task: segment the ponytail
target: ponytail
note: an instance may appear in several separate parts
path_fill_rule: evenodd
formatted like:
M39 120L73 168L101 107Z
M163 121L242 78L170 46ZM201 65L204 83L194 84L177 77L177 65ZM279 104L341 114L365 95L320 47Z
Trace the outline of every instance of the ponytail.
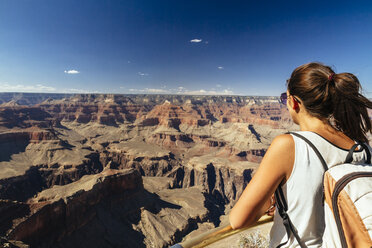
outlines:
M367 133L371 131L371 121L368 115L367 108L372 108L372 102L361 94L361 86L357 77L350 73L344 73L336 74L331 68L320 63L309 63L296 68L293 72L288 82L288 90L291 95L298 96L307 110L311 115L323 120L327 121L336 129L342 132L352 139L357 141L368 142Z
M335 75L334 82L335 80L334 93L332 94L333 110L333 117L335 126L338 130L342 131L349 137L356 140L368 143L368 139L365 134L371 131L371 121L368 115L367 108L372 108L372 102L361 94L361 86L357 77L350 73L341 73Z

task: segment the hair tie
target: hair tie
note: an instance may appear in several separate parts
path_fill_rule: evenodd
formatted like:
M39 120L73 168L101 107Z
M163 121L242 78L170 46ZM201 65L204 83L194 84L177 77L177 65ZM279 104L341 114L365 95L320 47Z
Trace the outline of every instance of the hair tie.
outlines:
M333 81L333 76L334 78L335 73L331 73L331 74L328 78L329 81Z

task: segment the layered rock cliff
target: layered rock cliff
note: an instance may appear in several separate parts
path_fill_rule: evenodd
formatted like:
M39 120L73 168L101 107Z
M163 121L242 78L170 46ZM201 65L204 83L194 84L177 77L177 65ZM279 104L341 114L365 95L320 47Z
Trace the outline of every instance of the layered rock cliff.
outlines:
M3 104L0 108L0 145L2 152L0 158L0 212L4 219L0 227L0 236L36 247L87 247L97 246L106 247L166 247L181 240L184 236L198 228L202 222L214 226L218 225L220 216L227 213L251 178L273 137L293 128L284 107L274 97L202 96L112 95L80 95L52 97L27 95L27 103L39 100L35 106L20 106L23 97L17 96L17 104Z

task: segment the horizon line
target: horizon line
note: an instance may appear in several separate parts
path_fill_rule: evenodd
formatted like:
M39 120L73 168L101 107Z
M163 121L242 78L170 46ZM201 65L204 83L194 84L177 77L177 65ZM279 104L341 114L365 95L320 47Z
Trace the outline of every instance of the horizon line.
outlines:
M231 95L225 94L215 94L217 95L209 94L204 95L202 94L185 94L167 93L169 94L163 93L99 93L95 92L89 93L73 93L53 92L1 92L0 90L0 94L43 94L48 95L46 94L73 95L144 95L165 96L193 96L198 97L199 96L207 97L205 96L214 97L245 97L278 97L279 99L279 96L271 95L237 95L233 94Z

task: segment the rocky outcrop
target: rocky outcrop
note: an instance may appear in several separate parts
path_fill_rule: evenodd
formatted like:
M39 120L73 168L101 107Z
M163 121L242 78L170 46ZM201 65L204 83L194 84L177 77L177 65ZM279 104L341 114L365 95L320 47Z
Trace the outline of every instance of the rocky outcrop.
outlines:
M48 128L58 125L58 122L48 113L38 107L15 106L11 107L3 106L0 109L0 127L13 128L27 128L31 127Z
M0 179L0 199L8 199L23 202L32 197L38 192L39 192L46 187L45 181L40 172L36 167L31 167L26 170L24 174L22 175L11 177Z
M15 240L20 240L34 247L51 247L59 240L82 227L91 221L97 214L97 209L94 207L105 201L116 201L129 199L138 192L143 189L142 179L136 171L117 171L107 170L99 174L86 176L77 182L64 186L55 186L39 193L37 197L32 199L28 203L32 212L24 221L20 220L8 233L9 238Z
M0 156L0 161L7 161L11 160L12 155L20 153L25 151L27 146L31 143L37 144L43 141L52 140L56 140L57 138L56 134L52 131L48 130L36 129L23 129L25 130L7 131L0 133L0 147L1 151Z
M0 145L2 149L0 165L0 199L10 199L24 202L25 201L39 192L54 185L64 185L78 180L83 176L89 174L95 174L101 172L103 167L100 161L99 154L93 151L73 146L66 141L58 139L56 140L39 140L35 138L46 137L35 135L30 137L29 133L19 133L14 138L14 135L0 134L2 138Z
M0 196L0 214L4 214L4 224L0 225L0 236L6 236L5 240L18 240L35 247L81 247L166 247L181 240L184 236L198 228L201 222L211 226L219 225L221 215L226 213L239 197L263 157L272 138L292 128L290 119L276 97L204 96L110 95L85 94L46 100L33 107L22 107L15 101L0 107Z
M0 236L4 236L5 235L7 230L11 228L13 224L13 220L21 217L26 216L30 213L30 209L28 204L20 202L8 200L0 200Z
M0 133L0 142L1 144L6 143L38 143L42 141L51 140L58 140L57 136L54 132L50 130L34 129L25 129L22 131L6 132Z
M56 119L60 121L75 121L79 123L85 123L94 122L106 125L116 125L120 123L133 122L142 116L144 112L147 113L154 105L142 104L134 104L130 97L125 97L118 95L76 95L70 98L54 101L49 101L41 103L38 106L48 112Z
M29 248L29 245L27 245L20 241L9 240L3 237L0 237L0 247L15 248Z
M236 96L230 97L218 96L214 97L176 96L166 96L166 101L164 96L150 95L111 95L75 95L71 97L53 101L49 100L39 104L40 108L51 114L56 119L62 121L75 121L81 123L97 122L103 124L110 125L114 125L126 122L133 122L137 121L146 126L160 125L170 127L177 129L180 124L185 124L193 126L204 126L219 121L223 123L230 122L248 122L256 124L261 124L270 125L274 128L279 128L277 122L283 119L287 120L290 116L285 116L286 112L286 108L280 105L277 98L269 97L242 97Z
M166 178L144 177L144 184L146 190L159 196L159 200L150 208L144 209L141 213L141 221L136 225L136 229L140 230L145 235L144 244L148 247L169 247L169 245L174 244L181 241L183 237L198 227L198 224L211 221L210 219L211 215L210 211L207 207L207 201L204 196L199 187L192 187L185 189L168 189L170 181Z
M41 192L26 203L7 201L0 201L0 212L5 220L0 227L3 231L11 226L7 233L7 239L20 241L33 247L166 247L180 241L182 237L197 228L198 223L208 221L209 212L205 205L205 198L198 187L193 187L186 189L169 189L169 180L164 178L144 177L144 185L140 174L135 170L118 170L106 169L99 174L83 176L79 181L63 186L54 186ZM85 240L80 237L90 237Z
M64 166L60 167L57 163L52 168L37 166L26 166L15 173L0 173L0 199L8 199L20 201L25 201L42 190L56 185L65 185L76 181L85 175L95 174L100 172L103 168L99 160L99 156L93 154L89 159L89 157L80 164L75 166Z
M53 99L59 99L68 98L72 96L72 94L64 94L42 93L36 93L6 92L1 92L0 95L0 104L11 102L16 103L12 105L21 105L30 106L38 104L42 102L47 101Z
M193 159L184 167L182 172L178 171L178 175L182 177L182 186L186 188L189 187L198 186L202 188L205 193L207 198L211 200L212 207L211 208L216 210L215 216L210 218L217 222L220 215L222 215L226 207L231 207L236 201L243 191L245 187L250 180L255 169L255 166L251 166L242 162L230 166L223 160L217 159L214 161L207 163L201 160Z
M138 170L143 176L164 176L175 167L180 165L179 161L175 160L173 154L169 153L164 155L162 154L159 156L141 156L124 153L110 152L112 153L101 154L101 161L106 164L112 168L125 169L130 168L134 168Z

